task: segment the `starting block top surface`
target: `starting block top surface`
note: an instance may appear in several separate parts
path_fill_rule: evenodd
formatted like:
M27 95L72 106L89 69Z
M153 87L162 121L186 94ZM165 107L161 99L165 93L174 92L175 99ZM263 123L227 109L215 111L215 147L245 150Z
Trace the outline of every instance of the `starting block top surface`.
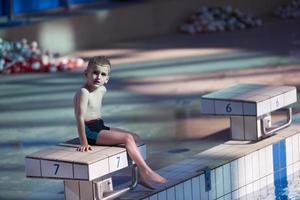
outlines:
M205 95L201 97L201 112L205 114L224 115L239 115L260 116L271 112L281 108L289 105L297 101L297 92L295 86L277 86L254 84L238 84L238 85L221 90Z
M80 144L78 138L71 140L54 147L39 151L26 156L26 173L27 177L47 178L66 179L89 180L93 180L128 166L132 164L132 162L126 151L125 147L117 146L92 146L92 151L84 152L76 151ZM142 143L138 145L140 150L144 158L146 157L146 145Z

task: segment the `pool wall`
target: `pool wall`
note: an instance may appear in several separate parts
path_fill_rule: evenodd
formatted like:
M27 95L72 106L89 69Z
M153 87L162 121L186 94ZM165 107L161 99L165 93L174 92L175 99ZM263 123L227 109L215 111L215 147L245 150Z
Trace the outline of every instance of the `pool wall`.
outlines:
M168 178L169 182L167 186L151 193L136 192L126 195L129 198L151 200L205 200L216 199L220 200L235 199L253 199L254 195L266 196L272 194L280 193L279 189L288 185L288 176L299 170L300 134L300 129L293 126L283 130L276 135L255 143L246 144L242 142L234 141L230 141L207 150L198 154L194 157L160 170L159 173ZM204 165L210 168L206 173L202 170Z

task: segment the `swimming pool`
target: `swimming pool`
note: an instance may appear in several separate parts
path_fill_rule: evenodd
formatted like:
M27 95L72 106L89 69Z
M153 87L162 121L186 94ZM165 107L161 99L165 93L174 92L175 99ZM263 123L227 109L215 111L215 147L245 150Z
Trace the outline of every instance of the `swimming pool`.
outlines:
M274 184L267 187L258 191L253 194L253 199L270 200L268 199L285 200L296 200L300 199L300 171L298 171L293 174L289 176L288 176L286 180L282 179L280 180L274 181ZM300 163L296 163L299 165Z

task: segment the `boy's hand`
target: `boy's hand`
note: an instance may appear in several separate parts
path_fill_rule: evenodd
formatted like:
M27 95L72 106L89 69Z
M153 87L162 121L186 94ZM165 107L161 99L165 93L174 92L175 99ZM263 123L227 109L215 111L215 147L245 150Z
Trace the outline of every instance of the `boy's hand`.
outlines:
M80 152L92 150L91 146L87 144L88 145L81 145L78 149L78 151L82 151Z

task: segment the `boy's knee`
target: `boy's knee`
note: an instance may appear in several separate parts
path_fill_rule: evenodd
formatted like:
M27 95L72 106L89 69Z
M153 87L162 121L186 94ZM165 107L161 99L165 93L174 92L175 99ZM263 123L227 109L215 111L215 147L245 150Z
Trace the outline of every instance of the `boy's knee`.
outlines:
M133 135L129 134L126 134L125 139L126 143L130 143L134 142L135 139Z
M133 134L134 139L137 143L140 139L139 135L135 134Z

